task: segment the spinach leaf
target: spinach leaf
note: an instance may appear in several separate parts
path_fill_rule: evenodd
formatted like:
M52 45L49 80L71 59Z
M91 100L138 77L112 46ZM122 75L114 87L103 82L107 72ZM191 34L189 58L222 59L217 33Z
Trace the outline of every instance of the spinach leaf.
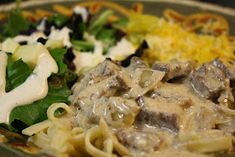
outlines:
M49 85L48 93L46 97L40 100L36 101L31 104L25 104L25 105L14 108L10 114L10 124L9 128L16 131L20 131L26 127L42 121L47 119L47 117L46 113L48 108L51 104L60 102L67 103L69 102L68 98L71 94L70 89L71 85L75 82L77 78L75 74L67 68L67 65L63 62L64 58L65 53L66 54L67 50L63 48L61 49L55 49L51 50L51 55L53 56L59 67L59 72L56 74L52 74L48 79L48 87Z
M16 8L18 9L15 9L9 12L8 18L6 23L3 26L3 35L7 37L11 37L15 36L19 34L23 31L26 31L28 28L29 30L30 24L23 16L20 9Z
M68 26L72 31L71 38L74 39L79 40L83 39L84 33L85 32L87 28L87 24L83 22L82 17L80 14L73 14L71 18L70 19Z
M82 52L93 52L94 50L94 44L86 41L83 41L73 40L72 43L75 50Z
M110 29L104 28L100 30L96 36L97 39L101 41L102 41L104 48L104 52L102 53L106 54L109 48L114 45L116 41L115 37L116 31L114 29Z
M24 128L19 128L14 121L19 121L27 126L29 126L47 119L47 115L46 114L48 107L52 104L57 102L61 102L68 103L68 98L70 94L70 91L67 86L66 83L59 79L60 78L54 79L59 76L57 75L52 75L49 80L49 88L48 95L43 99L27 105L17 107L13 109L10 115L10 121L11 127L12 127L17 130L23 129ZM55 81L56 80L59 82L52 82L50 81Z
M92 22L89 28L88 27L88 32L96 36L97 34L107 22L108 17L112 15L113 13L113 11L111 10L107 10L105 11L99 16L93 21Z
M7 92L15 88L24 82L28 77L31 74L32 70L29 66L20 59L14 62L11 55L9 55L8 58L8 63L6 73L6 90Z
M64 74L68 69L67 70L67 65L63 62L64 58L65 53L66 55L67 50L64 48L60 49L62 48L59 48L51 50L51 52L50 52L52 56L55 60L56 61L59 68L59 70L58 74Z
M66 16L61 14L55 14L49 17L48 18L48 22L55 25L57 27L61 28L62 27L68 22L69 18L69 17Z
M122 29L120 28L125 28L126 27L128 23L128 19L126 18L120 18L120 19L112 23L112 26L115 28Z

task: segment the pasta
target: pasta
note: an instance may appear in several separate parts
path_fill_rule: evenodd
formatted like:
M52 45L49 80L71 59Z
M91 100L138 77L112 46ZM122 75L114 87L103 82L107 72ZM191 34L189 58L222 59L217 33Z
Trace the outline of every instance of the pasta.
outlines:
M72 117L72 111L66 104L60 103L56 103L58 104L53 104L49 107L47 112L48 120L38 123L27 128L21 132L26 135L31 136L29 141L32 142L43 149L43 151L49 154L64 157L68 156L73 155L79 156L83 154L88 154L92 156L103 157L112 157L117 155L113 154L114 150L120 155L124 156L129 154L128 150L121 144L119 143L117 139L109 129L107 125L103 119L101 119L99 125L93 127L86 131L81 128L77 127L72 128L68 123L70 118ZM58 118L54 116L55 111L60 108L60 109L64 109L67 115L62 118ZM100 147L97 147L96 144L99 140L100 145L101 143Z

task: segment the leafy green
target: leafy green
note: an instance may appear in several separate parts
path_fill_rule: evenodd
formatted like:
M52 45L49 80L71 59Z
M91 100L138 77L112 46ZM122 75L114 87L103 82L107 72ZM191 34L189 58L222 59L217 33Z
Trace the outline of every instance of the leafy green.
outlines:
M15 88L24 82L28 77L31 74L32 70L29 66L20 59L14 62L12 59L11 55L9 55L8 59L8 63L6 73L6 90L7 92Z
M82 17L79 15L73 15L71 18L71 22L70 22L69 26L72 30L73 31L71 35L72 39L80 40L83 39L84 33L86 31L87 27L85 22L83 22Z
M67 50L64 48L59 48L51 50L51 52L50 52L52 56L55 60L56 61L59 68L59 73L57 74L64 74L68 69L67 70L67 65L63 62L64 58L65 53L66 55Z
M74 40L72 42L73 46L77 51L84 52L93 52L94 50L94 44L86 41L82 41Z
M126 27L128 23L128 19L126 18L120 18L120 19L112 23L112 26L115 28L121 28Z
M15 9L9 12L8 18L6 23L3 26L3 35L8 37L12 37L17 35L23 31L27 30L28 28L29 30L30 24L23 16L20 9L16 8L18 9Z
M52 74L48 79L48 84L49 88L48 93L46 97L31 104L26 104L22 106L19 106L13 109L10 115L10 128L16 130L14 131L19 131L26 127L42 121L47 119L47 117L46 113L49 106L54 103L60 102L67 103L69 102L68 98L71 94L70 90L71 84L73 84L77 78L75 74L68 69L66 64L64 64L63 59L64 61L64 56L67 51L67 50L63 48L61 49L55 49L51 50L51 54L54 58L59 68L59 72L56 74Z
M104 29L104 28L100 30L96 36L97 39L101 41L102 41L102 42L104 46L104 54L108 52L107 51L110 47L114 45L116 41L115 36L116 31L113 29Z
M70 94L70 91L67 86L65 80L59 80L61 79L56 77L58 77L58 75L52 75L49 80L49 90L47 96L43 99L35 102L31 104L26 105L17 107L13 109L10 115L10 124L14 124L12 123L16 120L18 120L22 122L26 125L29 126L47 119L47 115L46 114L48 107L52 104L56 102L61 102L68 103L68 98ZM57 82L52 82L50 81L54 81L57 80ZM18 128L16 128L14 129L18 130ZM11 127L16 127L14 126L13 126Z
M69 17L66 16L61 14L55 14L49 17L48 18L48 22L49 22L53 24L58 27L62 27L68 22L69 18Z
M107 10L105 11L99 16L95 19L94 20L91 24L89 28L88 27L88 31L92 34L96 36L96 35L102 28L107 22L108 17L112 15L113 13L113 11L111 10Z

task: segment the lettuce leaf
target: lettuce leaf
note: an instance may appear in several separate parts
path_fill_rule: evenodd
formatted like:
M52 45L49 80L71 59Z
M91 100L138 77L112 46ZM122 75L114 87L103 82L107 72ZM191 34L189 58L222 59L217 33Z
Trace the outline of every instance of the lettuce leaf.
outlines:
M68 21L69 19L69 17L61 14L55 14L53 15L48 17L48 22L49 22L59 28L63 27Z
M16 60L18 61L13 61L11 55L9 55L8 59L8 63L6 73L6 90L7 92L15 88L24 82L28 77L31 74L32 70L27 64L22 61L22 59Z
M89 28L88 27L88 32L95 36L97 35L97 34L103 27L107 22L109 15L110 17L113 13L113 11L111 10L107 10L103 12L96 18L94 19L93 20Z
M67 50L63 48L61 49L55 49L51 50L51 54L52 56L55 60L56 61L59 68L59 72L57 74L53 74L48 78L48 82L49 88L48 93L46 97L31 104L26 104L22 106L19 106L13 109L10 115L10 123L9 128L16 131L20 131L25 128L34 124L42 121L47 119L47 117L46 113L49 106L54 103L61 102L65 103L69 103L68 97L71 95L70 89L71 85L75 82L77 78L75 74L67 68L67 66L64 62L64 55L66 54ZM16 66L14 70L18 69L17 68Z
M64 48L58 48L51 50L51 51L50 53L57 63L58 67L59 67L59 71L58 74L63 74L68 70L67 66L64 62L64 55L66 54L67 50Z
M46 114L48 107L52 104L57 102L61 102L68 103L68 98L70 94L70 91L65 82L58 77L58 75L52 75L49 79L49 88L48 95L43 99L27 105L17 107L13 109L10 115L10 124L14 129L15 130L20 131L26 127L42 121L47 119L47 115Z
M29 23L23 16L20 10L21 9L15 9L11 11L10 12L8 16L7 22L3 25L3 30L4 30L3 32L4 36L11 37L15 36L28 29L29 29L30 25L30 21Z
M72 40L72 42L74 49L80 52L92 52L93 54L94 48L94 44L90 42L86 41L74 40Z

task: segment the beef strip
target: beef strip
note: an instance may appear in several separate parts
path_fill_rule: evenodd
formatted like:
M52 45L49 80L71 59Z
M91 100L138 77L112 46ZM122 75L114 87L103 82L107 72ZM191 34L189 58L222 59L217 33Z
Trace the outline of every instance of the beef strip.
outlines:
M159 83L157 87L152 91L148 93L148 96L154 99L165 99L165 101L169 103L173 103L178 106L179 106L184 109L185 109L193 105L192 96L192 94L190 90L189 91L187 85L183 84L175 84L164 82L166 83Z
M123 85L125 81L120 78L126 78L126 77L118 75L120 71L121 70L119 66L110 60L107 59L94 68L90 70L87 74L80 78L80 80L73 86L72 90L73 94L70 98L71 101L74 102L81 97L82 93L85 97L89 97L94 94L98 97L110 93L112 93L119 89L119 87L122 87L127 88ZM122 75L124 75L123 72ZM110 91L107 90L110 89Z
M146 125L157 128L167 129L171 129L169 130L176 132L179 130L179 124L180 114L181 114L183 110L178 106L174 104L176 103L170 103L165 100L167 99L153 99L145 97L139 97L137 100L137 102L141 108L141 109L137 117L136 118L136 123L135 121L136 126L141 128L142 127Z
M108 77L118 73L121 69L119 65L118 65L113 61L109 59L106 59L105 61L101 63L97 66L88 72L85 76L82 81L87 85L88 84L93 84L97 82L101 81L106 78L108 78Z
M190 78L190 82L195 92L199 94L203 98L212 100L215 103L220 104L226 106L230 108L233 108L234 99L231 88L230 87L230 81L229 79L231 75L228 69L220 60L216 59L208 63L203 64L203 65L191 73Z
M172 61L171 63L157 62L154 63L152 67L153 69L161 71L164 71L166 74L164 78L164 80L166 80L167 81L177 77L187 76L192 70L194 67L194 63L192 62L184 62Z
M218 68L225 74L226 78L230 79L231 80L235 80L235 71L234 73L235 69L235 66L233 66L227 67L222 61L218 59L214 59L211 63Z
M144 153L142 152L148 153L156 151L159 147L161 143L161 141L158 135L157 135L152 132L145 131L141 130L138 130L131 128L127 129L118 130L117 135L119 141L128 148L131 152L131 154L136 155L136 154L140 155L140 153Z
M77 109L78 107L77 114L77 124L85 128L89 128L91 123L92 124L98 124L99 121L102 116L110 126L116 127L129 126L134 122L135 118L139 111L139 107L134 100L131 100L118 97L111 97L109 98L105 97L101 97L103 98L93 100L87 99L83 99L78 101L77 104Z

